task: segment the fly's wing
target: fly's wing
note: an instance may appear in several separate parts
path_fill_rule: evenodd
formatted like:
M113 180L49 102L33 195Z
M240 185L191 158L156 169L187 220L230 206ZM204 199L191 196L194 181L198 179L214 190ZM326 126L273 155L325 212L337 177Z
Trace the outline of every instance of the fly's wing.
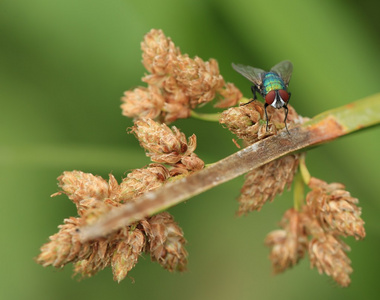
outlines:
M286 86L288 86L292 73L293 69L293 65L290 61L286 60L288 61L283 61L274 66L270 71L275 72L280 75L284 82Z
M266 73L264 70L245 65L237 64L232 63L232 67L235 68L233 69L245 77L253 83L259 88L262 84L262 78L265 73Z

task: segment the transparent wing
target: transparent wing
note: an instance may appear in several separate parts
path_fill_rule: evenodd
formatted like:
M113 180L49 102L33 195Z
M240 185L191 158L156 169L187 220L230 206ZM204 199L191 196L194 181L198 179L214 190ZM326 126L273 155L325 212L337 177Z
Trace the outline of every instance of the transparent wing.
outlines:
M233 69L245 77L257 86L261 86L262 84L262 78L265 73L266 73L264 70L245 65L237 64L232 63L232 67L235 68Z
M291 62L287 60L288 61L283 61L272 67L270 71L276 72L276 73L280 75L284 82L287 87L288 85L292 74L293 68L293 66Z

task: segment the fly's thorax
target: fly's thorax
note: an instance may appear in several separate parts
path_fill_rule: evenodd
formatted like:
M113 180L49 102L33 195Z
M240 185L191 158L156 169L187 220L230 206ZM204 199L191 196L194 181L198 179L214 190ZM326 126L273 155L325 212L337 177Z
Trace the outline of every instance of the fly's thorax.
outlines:
M277 90L286 90L285 84L284 83L281 77L276 73L272 72L269 72L264 75L264 76L262 84L262 88L264 96L264 98L270 91Z

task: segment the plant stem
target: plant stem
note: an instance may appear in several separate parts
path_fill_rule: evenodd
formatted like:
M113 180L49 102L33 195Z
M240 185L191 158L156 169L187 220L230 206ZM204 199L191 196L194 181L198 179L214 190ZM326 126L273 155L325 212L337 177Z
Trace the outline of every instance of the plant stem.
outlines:
M295 176L294 180L293 191L293 195L294 209L297 211L299 211L302 206L302 205L304 202L304 197L305 185L302 176L300 172L298 172Z
M300 171L304 184L308 185L310 180L311 176L306 166L305 159L305 153L302 153L300 157L300 163L299 167Z
M113 209L102 217L95 223L81 229L81 240L85 241L106 235L111 232L182 202L209 189L288 154L303 151L307 149L333 140L339 137L380 123L380 94L376 94L363 99L341 107L324 112L298 127L290 129L290 136L285 131L267 138L245 148L194 174L166 185L159 189L144 194L132 203L127 203L120 207Z
M193 110L191 112L191 117L198 119L200 119L206 121L218 122L220 117L220 113L214 113L210 114L204 113L198 113Z

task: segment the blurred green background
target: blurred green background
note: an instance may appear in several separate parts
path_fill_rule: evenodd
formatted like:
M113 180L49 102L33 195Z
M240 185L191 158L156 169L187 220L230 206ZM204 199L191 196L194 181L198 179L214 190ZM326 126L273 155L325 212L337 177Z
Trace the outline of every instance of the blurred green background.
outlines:
M351 287L341 289L330 279L309 268L309 262L306 258L296 267L278 276L272 276L268 252L263 243L266 234L275 229L284 211L292 205L292 193L286 192L262 210L242 218L235 217L236 201L243 179L238 178L169 210L184 230L189 252L189 272L182 274L170 274L144 256L127 279L118 284L113 281L110 268L93 277L79 282L71 277L71 265L60 271L38 265L32 259L65 218L76 214L74 206L65 196L52 198L48 196L57 191L56 179L63 171L76 169L104 176L111 172L120 180L129 170L144 166L149 162L133 136L126 134L126 128L132 125L131 120L121 116L119 104L124 91L142 84L140 80L145 71L141 63L140 41L151 28L160 28L190 57L197 55L206 60L212 57L218 60L221 72L226 80L234 83L250 98L250 83L231 69L231 62L247 64L266 69L284 59L290 59L295 66L289 89L292 93L292 104L302 116L311 116L380 91L379 77L380 27L378 16L379 5L374 1L303 1L195 0L176 1L78 0L54 1L50 0L18 1L2 0L0 4L0 60L1 138L0 143L1 241L0 299L193 299L359 299L378 299L380 290L378 280L380 241L380 195L379 126L338 140L310 151L306 160L312 175L330 182L343 182L354 197L359 198L366 224L367 236L364 241L346 240L352 249L350 256L354 270ZM197 154L208 163L216 161L236 151L231 135L219 125L188 119L174 123L189 135L196 132L198 139Z

